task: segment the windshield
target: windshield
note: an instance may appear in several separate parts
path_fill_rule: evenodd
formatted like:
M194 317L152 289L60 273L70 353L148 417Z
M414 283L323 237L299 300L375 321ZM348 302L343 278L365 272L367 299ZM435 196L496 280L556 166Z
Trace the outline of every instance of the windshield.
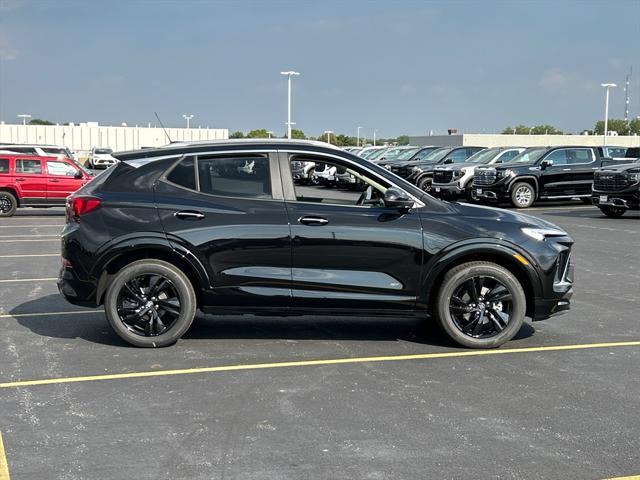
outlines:
M490 150L483 150L473 155L466 160L466 163L482 164L486 164L492 161L499 152L501 151L497 150L493 150L489 149Z
M372 150L368 150L361 153L362 158L369 159L373 154L378 153L382 149L370 149Z
M419 149L420 148L410 148L406 149L403 149L396 158L398 160L407 160L411 158Z
M376 151L371 155L366 158L369 160L375 160L384 155L389 149L385 148L383 148Z
M97 154L111 154L112 152L112 150L107 148L103 148L99 149L96 149L95 152Z
M408 151L406 150L410 150L412 149L402 148L394 148L387 150L383 155L385 160L393 160L398 159Z
M603 152L605 157L618 158L624 158L628 149L625 147L603 147Z
M509 163L521 163L525 164L530 163L534 163L542 157L546 151L546 149L533 149L529 150L526 150L517 156L512 159Z
M93 172L92 172L82 164L78 161L72 158L68 159L71 161L72 161L75 166L76 166L88 175L91 176L93 176Z
M437 162L444 158L451 150L451 148L446 147L444 148L439 148L434 150L430 152L425 156L418 160L422 162Z

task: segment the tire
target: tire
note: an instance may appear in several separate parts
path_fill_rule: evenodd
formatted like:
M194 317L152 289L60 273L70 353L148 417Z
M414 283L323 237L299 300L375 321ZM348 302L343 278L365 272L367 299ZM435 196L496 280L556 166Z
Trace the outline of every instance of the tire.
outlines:
M16 198L12 193L5 191L0 191L0 217L9 217L13 216L17 208L18 204Z
M625 213L626 209L620 207L608 206L601 206L599 207L602 213L609 217L614 218L618 218L622 217Z
M423 191L430 193L432 192L432 185L433 179L430 177L424 177L418 181L416 185L419 188Z
M530 184L525 182L518 182L512 186L510 194L511 202L515 208L529 208L533 204L535 200L536 194L534 187Z
M522 285L510 271L496 264L489 262L478 261L463 264L455 267L446 273L436 299L436 318L441 329L450 339L462 346L472 348L496 348L512 339L522 327L526 311L526 298ZM469 285L479 294L477 300L473 300L472 295L463 292L470 292Z
M107 289L104 304L106 316L110 325L118 336L131 345L150 348L163 347L173 344L184 335L194 320L197 304L194 290L187 276L179 268L165 261L150 259L146 259L131 263L123 268L114 276ZM148 313L141 316L137 311L140 307L148 309ZM152 297L154 285L158 291L157 297ZM118 312L130 311L129 315ZM156 298L156 308L152 307ZM162 279L153 281L156 277ZM126 322L128 317L133 318Z

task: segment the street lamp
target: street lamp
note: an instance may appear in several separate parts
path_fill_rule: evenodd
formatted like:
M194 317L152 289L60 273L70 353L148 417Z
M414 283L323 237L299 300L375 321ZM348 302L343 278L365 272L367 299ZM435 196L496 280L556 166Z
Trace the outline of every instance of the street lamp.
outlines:
M360 131L363 127L362 126L358 126L357 129L357 145L359 148L360 144Z
M32 117L32 115L28 114L18 114L17 116L18 118L22 118L23 122L23 125L26 125L26 121L27 119Z
M323 133L327 135L327 143L331 143L330 140L330 135L334 133L333 131L327 130Z
M190 120L195 116L192 114L188 115L184 114L182 116L186 121L186 128L189 129L190 127Z
M376 146L376 138L377 130L374 129L373 134L373 146Z
M609 98L609 94L610 88L615 88L617 85L613 83L604 83L600 85L606 89L605 102L605 108L604 131L604 140L603 144L605 147L607 143L608 127L608 118Z
M270 139L271 139L274 132L272 131L267 131L268 137Z
M281 73L280 71L281 75L286 75L288 78L288 114L287 119L288 135L288 139L292 139L291 131L291 127L294 123L291 122L291 76L297 76L301 74L299 72L291 71L286 71Z

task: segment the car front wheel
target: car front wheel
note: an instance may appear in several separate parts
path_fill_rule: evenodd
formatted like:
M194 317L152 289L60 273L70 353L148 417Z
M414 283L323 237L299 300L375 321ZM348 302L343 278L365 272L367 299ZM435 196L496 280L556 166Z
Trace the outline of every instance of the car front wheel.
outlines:
M529 183L519 182L514 185L511 190L511 201L513 205L517 208L528 208L534 203L535 199L535 190Z
M115 276L108 287L105 299L105 312L109 323L119 337L131 344L140 347L161 347L173 344L187 331L193 321L196 311L196 297L192 286L188 278L180 269L169 263L163 261L147 259L134 262L121 269Z
M625 211L626 211L624 208L612 206L602 206L600 207L599 207L602 213L609 217L614 218L618 218L624 215Z
M432 182L433 182L432 178L426 177L418 181L417 186L423 191L430 193L432 192Z
M526 311L526 297L521 284L510 271L494 263L481 261L466 263L453 268L444 277L436 302L437 319L441 328L447 336L460 345L472 348L495 348L512 339L518 332L523 324Z

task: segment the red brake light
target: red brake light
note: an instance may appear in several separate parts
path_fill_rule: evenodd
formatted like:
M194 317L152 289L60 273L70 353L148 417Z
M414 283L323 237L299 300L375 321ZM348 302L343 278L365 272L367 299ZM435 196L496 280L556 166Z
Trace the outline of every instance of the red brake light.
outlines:
M97 198L93 197L84 197L80 196L78 197L72 197L70 200L71 213L72 217L76 219L83 215L95 210L100 206L101 200Z

